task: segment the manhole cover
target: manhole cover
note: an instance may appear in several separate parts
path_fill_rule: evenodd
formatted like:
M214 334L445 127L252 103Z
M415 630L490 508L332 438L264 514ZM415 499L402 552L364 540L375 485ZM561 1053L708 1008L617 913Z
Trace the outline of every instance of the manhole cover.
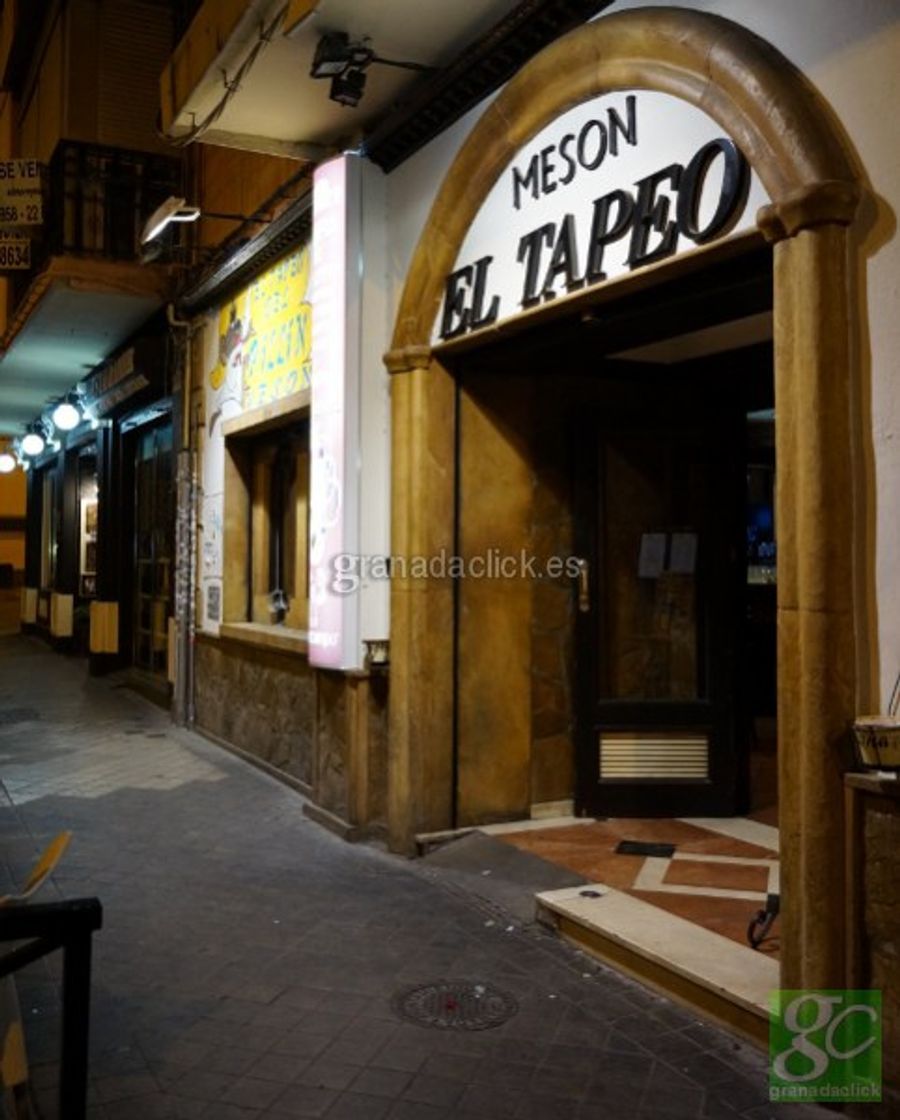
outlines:
M37 721L40 717L38 711L34 709L23 707L17 708L0 708L0 725L10 725L22 722Z
M416 1024L454 1030L481 1030L499 1026L517 1013L518 1005L513 996L487 983L469 981L451 980L416 986L399 991L392 999L393 1010L401 1017Z

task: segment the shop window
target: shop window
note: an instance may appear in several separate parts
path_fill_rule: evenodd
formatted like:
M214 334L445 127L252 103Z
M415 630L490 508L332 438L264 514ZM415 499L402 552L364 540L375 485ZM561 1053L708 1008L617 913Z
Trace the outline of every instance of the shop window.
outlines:
M309 473L310 469L309 442L308 393L300 394L305 406L298 410L292 397L277 410L281 414L254 425L254 415L236 418L226 423L225 533L223 625L243 628L231 636L247 636L263 629L290 640L304 641L308 624Z
M173 435L171 422L138 429L133 438L134 470L134 596L132 606L133 616L133 667L164 680L168 671L168 620L172 614L174 522L173 455Z
M307 562L308 540L309 444L308 423L252 440L250 451L253 475L250 538L251 572L250 621L306 630L308 621L308 579Z
M96 455L92 448L82 452L78 461L79 521L79 595L84 598L96 597L98 531L98 491L96 465Z

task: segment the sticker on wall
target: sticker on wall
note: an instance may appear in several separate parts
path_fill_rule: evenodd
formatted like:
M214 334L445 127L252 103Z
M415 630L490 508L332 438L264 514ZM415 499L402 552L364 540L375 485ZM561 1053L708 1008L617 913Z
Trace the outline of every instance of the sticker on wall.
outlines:
M221 577L223 564L223 515L224 495L220 493L204 497L202 511L202 560L204 577Z
M217 623L221 621L221 585L218 583L209 583L206 587L206 619L211 622Z
M252 325L248 321L245 308L241 308L237 300L220 310L218 333L218 360L210 375L209 382L214 394L208 428L210 437L215 436L220 422L240 413L242 409L243 383L243 372L248 350L247 345L253 333Z

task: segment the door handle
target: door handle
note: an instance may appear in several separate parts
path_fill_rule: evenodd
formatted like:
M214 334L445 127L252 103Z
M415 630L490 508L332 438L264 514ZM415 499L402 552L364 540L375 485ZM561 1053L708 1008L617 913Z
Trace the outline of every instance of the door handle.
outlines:
M584 558L578 558L577 563L578 575L577 573L578 587L578 610L582 613L588 613L591 608L589 565L588 561Z

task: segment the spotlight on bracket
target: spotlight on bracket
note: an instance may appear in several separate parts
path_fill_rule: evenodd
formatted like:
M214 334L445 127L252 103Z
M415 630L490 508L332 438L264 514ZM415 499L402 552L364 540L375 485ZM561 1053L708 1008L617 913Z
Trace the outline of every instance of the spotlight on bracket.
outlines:
M147 246L162 234L169 224L175 222L194 222L201 217L221 219L238 222L269 223L271 218L258 212L250 215L202 210L198 206L187 204L184 198L170 196L145 222L141 235L141 245L144 249L144 263L148 263L160 254L153 250L148 253Z
M148 219L144 226L141 236L141 244L145 244L161 234L170 223L196 221L200 216L200 207L188 205L185 199L174 196L170 196L160 205Z
M317 45L309 75L316 79L331 79L330 99L349 107L355 107L362 97L366 82L365 68L374 63L427 73L435 68L420 63L388 59L377 55L367 42L353 43L346 32L337 31L324 34Z
M366 81L366 73L360 69L349 69L344 73L332 79L329 98L347 107L355 107L359 102L364 92Z
M317 79L332 78L342 75L351 67L367 66L373 57L373 51L362 44L351 44L348 33L337 31L324 34L317 45L310 72L310 76Z

